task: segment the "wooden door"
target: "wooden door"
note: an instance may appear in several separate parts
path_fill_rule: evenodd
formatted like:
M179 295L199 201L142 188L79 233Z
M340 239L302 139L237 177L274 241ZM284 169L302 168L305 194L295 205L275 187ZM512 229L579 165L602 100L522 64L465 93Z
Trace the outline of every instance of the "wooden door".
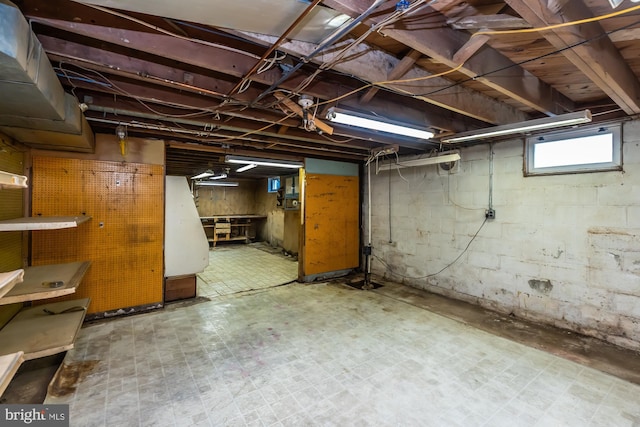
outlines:
M339 175L324 173L313 173L307 168L304 178L303 199L303 214L302 259L300 265L300 279L306 281L341 275L359 266L359 249L360 245L359 220L360 211L359 182L356 165L356 174L344 175Z

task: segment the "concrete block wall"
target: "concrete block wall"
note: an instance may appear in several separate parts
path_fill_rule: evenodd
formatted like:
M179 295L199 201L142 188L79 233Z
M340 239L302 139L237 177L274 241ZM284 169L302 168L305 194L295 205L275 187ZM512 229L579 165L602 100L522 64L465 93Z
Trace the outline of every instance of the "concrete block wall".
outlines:
M640 120L623 125L623 153L624 171L529 177L523 177L523 139L494 144L493 201L497 219L483 223L489 198L490 146L485 145L462 149L460 171L449 175L432 165L395 171L372 174L372 214L373 272L394 280L521 317L543 322L601 338L624 347L640 350ZM365 196L364 219L366 232L367 209ZM478 236L469 244L476 231Z

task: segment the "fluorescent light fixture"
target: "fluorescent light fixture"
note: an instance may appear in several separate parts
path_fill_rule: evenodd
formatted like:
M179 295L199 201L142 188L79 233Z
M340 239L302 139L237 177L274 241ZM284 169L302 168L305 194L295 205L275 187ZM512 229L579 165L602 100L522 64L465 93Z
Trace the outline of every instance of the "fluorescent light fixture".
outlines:
M474 140L527 132L554 128L591 122L592 119L590 110L585 110L579 112L571 113L516 123L500 126L491 127L474 131L461 133L448 137L442 139L441 143L456 143Z
M240 168L235 171L239 173L240 173L254 168L258 166L257 164L253 163L249 164L245 165L247 166L240 167Z
M427 131L403 125L393 124L393 123L367 118L357 115L349 114L330 109L326 117L330 121L341 124L392 133L420 139L430 139L434 137L434 133Z
M211 180L218 180L222 179L227 178L227 174L226 173L222 173L222 174L216 176L212 176L208 179Z
M191 177L192 180L207 178L215 175L214 171L208 170L202 173Z
M228 155L225 160L227 163L238 164L246 164L244 165L254 164L258 166L266 166L286 168L298 169L303 167L305 165L301 162L299 162L280 160L267 159L248 157L234 156Z
M394 170L398 168L414 167L421 166L436 164L445 163L456 161L462 159L458 153L452 153L439 156L419 159L406 160L402 160L397 163L386 163L379 165L378 169L379 171L388 170Z
M211 186L230 187L236 187L239 185L238 182L227 182L207 181L199 181L195 183L198 186Z

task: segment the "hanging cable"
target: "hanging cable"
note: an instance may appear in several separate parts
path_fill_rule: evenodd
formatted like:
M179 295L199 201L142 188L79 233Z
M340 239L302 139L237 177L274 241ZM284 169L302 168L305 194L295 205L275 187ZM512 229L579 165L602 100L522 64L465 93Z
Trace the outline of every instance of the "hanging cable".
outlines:
M391 175L389 172L388 187L388 205L389 233L389 243L392 243L392 220L391 216L392 214L391 203L392 199L391 194Z
M494 164L494 160L493 141L489 145L489 192L488 209L492 211L493 209L493 184Z
M497 69L492 70L475 76L472 78L468 78L430 92L416 95L413 97L418 98L428 96L453 88L489 75L501 72L516 67L542 59L556 55L565 51L570 50L581 45L589 43L600 38L605 37L611 34L640 24L640 22L633 22L622 27L600 34L589 39L582 40L571 45L531 58Z
M589 18L573 21L550 25L544 27L510 30L503 30L481 31L472 34L471 37L479 35L493 35L516 34L540 32L545 31L588 23L595 22L611 18L632 12L640 9L640 5L639 5L607 14Z
M487 221L486 217L480 226L470 240L462 252L452 261L436 273L429 274L424 276L416 277L408 276L393 272L392 267L382 259L374 255L374 259L375 258L384 265L386 270L392 274L406 279L411 279L418 280L430 278L438 275L456 263L467 251L482 229Z
M408 91L398 88L390 88L386 85L422 81L451 74L459 70L464 66L464 62L449 70L439 73L426 76L412 78L373 82L369 83L337 97L319 103L319 105L330 104L351 96L361 91L374 86L378 87L383 90L402 93L406 94L418 99L461 85L467 82L515 67L560 53L563 51L591 41L596 38L602 37L617 31L639 24L635 22L615 30L604 33L592 39L585 40L564 48L527 60L494 70L486 72L482 74L427 93L419 94L414 94ZM588 22L593 22L621 15L640 9L640 5L634 7L613 13L591 18L585 20L568 22L561 24L563 27L577 25ZM528 32L543 31L556 26L550 26L540 28L512 30L489 32L475 32L472 36L480 34L491 34Z

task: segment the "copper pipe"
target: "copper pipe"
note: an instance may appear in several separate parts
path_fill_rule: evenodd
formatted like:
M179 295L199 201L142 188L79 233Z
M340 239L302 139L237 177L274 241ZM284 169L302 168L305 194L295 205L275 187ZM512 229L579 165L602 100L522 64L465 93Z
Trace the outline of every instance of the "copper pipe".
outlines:
M251 77L259 67L262 62L267 59L288 36L307 16L322 0L314 0L305 10L285 31L274 44L272 44L269 48L256 63L247 73L230 91L227 96L230 97L243 85L245 81Z

